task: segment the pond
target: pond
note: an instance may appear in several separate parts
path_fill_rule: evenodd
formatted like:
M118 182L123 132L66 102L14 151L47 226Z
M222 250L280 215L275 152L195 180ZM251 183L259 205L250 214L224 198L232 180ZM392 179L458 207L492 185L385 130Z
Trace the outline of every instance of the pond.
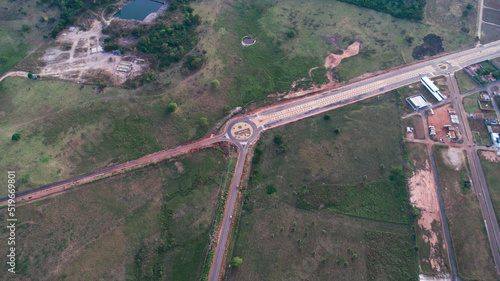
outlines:
M160 7L164 5L163 3L149 0L133 0L126 5L118 12L113 16L123 19L133 19L142 21L151 13L156 12Z

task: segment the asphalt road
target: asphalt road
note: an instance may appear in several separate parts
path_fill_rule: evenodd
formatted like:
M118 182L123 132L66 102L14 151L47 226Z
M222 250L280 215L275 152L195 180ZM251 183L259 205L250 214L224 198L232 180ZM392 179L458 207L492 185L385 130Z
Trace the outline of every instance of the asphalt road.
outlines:
M473 138L462 101L456 80L452 73L449 77L449 89L452 94L453 105L460 121L459 127L461 128L463 140L466 149L467 157L474 187L477 195L486 228L489 241L497 272L500 276L500 231L497 219L494 211L489 193L481 166L479 158L477 154L477 149L473 142Z
M24 193L25 199L36 194L47 196L83 183L89 182L150 163L156 162L222 141L233 142L239 149L239 156L224 214L218 242L209 276L210 280L217 280L221 274L222 263L229 233L232 215L235 207L238 188L243 170L244 163L249 145L256 140L262 131L289 123L374 96L419 81L422 76L434 76L452 73L468 65L500 56L500 41L480 45L472 49L441 57L408 66L331 91L293 101L280 105L266 108L252 115L233 119L222 134L185 145L169 150L161 151L138 159L72 179L42 187ZM231 126L238 122L247 122L253 127L253 133L248 139L243 141L235 139L231 134ZM5 198L0 198L0 206L5 202ZM442 69L437 65L446 66L446 69ZM489 212L487 207L485 211Z

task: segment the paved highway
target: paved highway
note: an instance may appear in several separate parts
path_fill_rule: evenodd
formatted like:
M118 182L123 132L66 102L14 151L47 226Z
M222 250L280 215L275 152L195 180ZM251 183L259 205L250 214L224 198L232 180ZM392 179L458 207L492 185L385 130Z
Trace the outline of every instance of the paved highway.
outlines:
M458 85L453 74L449 74L450 85L449 89L452 94L453 105L460 121L459 127L461 127L463 142L466 149L467 157L472 178L474 188L477 194L489 241L497 272L500 276L500 231L497 219L494 211L489 193L481 166L479 158L477 154L477 148L473 146L473 138L462 101L462 97L459 92Z
M221 134L169 150L161 151L138 159L62 182L52 184L19 194L20 199L29 200L50 195L59 192L77 185L107 177L150 163L154 163L184 153L224 141L234 143L239 149L239 157L231 185L222 222L219 236L209 277L210 280L218 280L224 267L223 260L240 182L248 147L257 140L262 131L273 128L371 97L420 80L421 76L429 76L444 75L458 70L465 66L482 61L500 56L500 40L486 45L480 45L472 49L426 61L402 68L337 89L275 106L265 108L251 115L232 119ZM238 138L230 132L234 125L241 122L249 124L252 130L250 135L244 139ZM5 198L0 198L0 205L5 204Z

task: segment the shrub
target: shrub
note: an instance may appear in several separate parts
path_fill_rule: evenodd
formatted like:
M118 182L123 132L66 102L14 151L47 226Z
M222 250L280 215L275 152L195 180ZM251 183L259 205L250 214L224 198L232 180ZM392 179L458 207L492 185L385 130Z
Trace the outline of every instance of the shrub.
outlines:
M19 141L21 139L21 135L20 133L16 133L14 134L13 134L11 138L13 142L14 141Z
M176 111L178 107L176 103L172 102L168 104L167 107L167 112L172 113Z
M217 80L212 80L210 84L213 89L218 88L220 86L220 82Z
M293 29L291 29L286 32L286 36L289 38L294 38L296 35L296 31Z
M273 139L275 143L279 145L283 144L283 136L281 134L277 134L273 137L275 138Z
M22 26L22 30L25 32L29 32L30 31L30 27L26 24L23 24Z
M331 116L327 114L324 115L324 120L330 120L331 118Z
M266 190L267 194L271 195L272 194L276 192L277 190L275 186L273 185L275 184L269 184L268 186L267 184Z
M203 127L208 126L208 121L206 117L200 117L199 122L198 121L199 125Z
M242 264L242 259L238 257L235 257L233 258L231 263L232 267L237 268Z
M334 129L334 133L338 135L340 133L340 129L339 128L335 128L337 129Z
M33 77L33 74L32 73L28 73L27 77L30 79L34 78Z

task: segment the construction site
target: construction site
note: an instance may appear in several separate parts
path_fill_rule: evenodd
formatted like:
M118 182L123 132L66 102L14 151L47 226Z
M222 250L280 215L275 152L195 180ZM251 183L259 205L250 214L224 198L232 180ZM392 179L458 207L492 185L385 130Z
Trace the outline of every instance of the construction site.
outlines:
M63 33L56 39L57 47L48 48L42 58L46 65L40 69L40 74L43 76L55 77L66 80L71 80L79 83L83 83L97 75L105 74L110 77L110 82L114 85L119 85L124 83L128 79L140 75L148 65L144 59L131 56L123 56L120 50L115 50L110 53L104 52L103 43L105 36L101 31L103 26L100 21L95 21L89 30L82 30L77 27L71 27L63 31Z
M450 104L440 107L428 112L428 115L427 115L429 134L432 139L437 140L441 143L446 144L455 143L459 141L460 135L458 127L459 121L455 111Z

